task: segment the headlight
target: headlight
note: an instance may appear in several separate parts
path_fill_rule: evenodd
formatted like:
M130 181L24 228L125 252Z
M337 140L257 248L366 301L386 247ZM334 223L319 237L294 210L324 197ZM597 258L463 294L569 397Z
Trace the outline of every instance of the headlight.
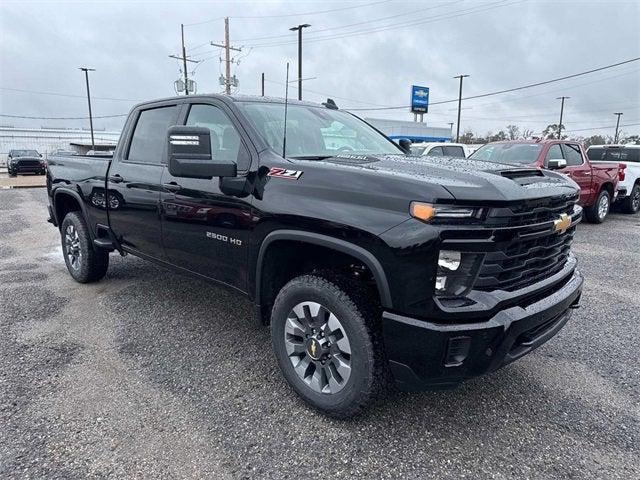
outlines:
M471 288L480 264L482 257L475 253L471 253L445 250L441 250L438 258L437 273L435 283L435 289L436 295L443 296L459 296L464 294Z
M410 212L411 216L420 220L427 222L433 219L450 218L454 219L469 218L473 218L479 213L478 209L471 207L462 207L442 205L431 204L420 202L412 202L410 206Z

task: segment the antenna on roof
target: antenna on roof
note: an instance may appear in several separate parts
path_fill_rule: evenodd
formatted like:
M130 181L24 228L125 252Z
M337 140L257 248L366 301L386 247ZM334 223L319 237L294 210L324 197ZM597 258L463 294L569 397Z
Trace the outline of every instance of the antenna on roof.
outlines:
M286 158L286 145L287 123L288 97L289 73L289 64L287 61L286 68L286 74L285 95L285 99L284 122L283 146L282 158Z

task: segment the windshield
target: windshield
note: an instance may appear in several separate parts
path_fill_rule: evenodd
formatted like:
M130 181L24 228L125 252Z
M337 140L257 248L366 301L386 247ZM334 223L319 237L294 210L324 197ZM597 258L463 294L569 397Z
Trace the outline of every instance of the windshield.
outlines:
M471 155L471 158L478 160L484 160L497 163L520 164L531 164L535 163L542 149L542 145L534 143L530 144L522 143L500 143L496 144L488 144L481 147Z
M286 156L293 158L315 158L328 157L340 154L356 154L360 155L377 154L404 154L400 149L383 135L353 115L341 111L306 105L292 104L288 105L287 120ZM284 118L284 104L274 103L240 102L240 106L260 134L270 147L280 154L283 150Z
M35 150L13 150L11 153L12 157L16 157L35 156L39 156L39 153Z
M606 148L600 147L590 147L587 152L588 158L593 161L613 161L636 162L640 162L640 148L610 147Z

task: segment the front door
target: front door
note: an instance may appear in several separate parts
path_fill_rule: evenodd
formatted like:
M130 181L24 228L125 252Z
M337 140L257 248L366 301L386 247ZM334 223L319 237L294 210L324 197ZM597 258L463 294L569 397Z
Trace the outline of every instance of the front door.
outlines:
M246 291L248 236L251 224L251 211L250 196L243 198L223 193L220 187L220 179L191 179L172 176L167 168L163 172L162 183L165 187L162 196L163 241L168 260L173 264ZM221 104L192 104L187 114L186 125L210 128L212 157L236 162L239 178L246 174L251 164L249 151L239 129Z
M562 171L568 175L580 186L580 204L583 205L589 204L594 195L598 193L593 190L592 173L590 166L586 163L581 150L580 145L572 143L563 143L562 148L567 165Z
M128 146L112 164L108 180L108 207L111 228L123 246L135 253L140 253L159 259L164 257L162 245L160 216L159 211L162 173L164 168L163 160L166 154L166 139L167 129L177 121L178 108L175 104L140 111Z

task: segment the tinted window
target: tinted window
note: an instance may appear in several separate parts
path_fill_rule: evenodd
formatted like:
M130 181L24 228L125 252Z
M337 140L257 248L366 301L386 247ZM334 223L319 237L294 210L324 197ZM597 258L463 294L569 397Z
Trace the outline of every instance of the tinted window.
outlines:
M443 152L442 147L437 146L437 147L432 148L428 153L427 155L432 156L443 156Z
M236 162L239 171L248 169L250 162L250 158L246 150L242 144L240 135L235 127L226 113L219 108L211 105L193 105L190 109L186 125L204 127L210 129L211 149L213 158Z
M494 144L487 144L479 148L471 157L478 160L484 160L498 163L519 164L532 164L536 162L542 149L542 144L510 143L496 143Z
M133 135L127 158L129 161L152 164L158 164L162 163L165 147L168 127L175 123L177 107L175 106L164 107L141 111Z
M586 152L590 160L599 161L599 160L610 161L635 162L640 162L640 148L632 148L620 147L608 148L599 147L595 148L591 148Z
M443 147L444 151L444 154L448 156L465 158L464 150L462 147L458 146L445 146Z
M564 157L561 148L559 144L553 144L549 149L545 158L545 164L547 164L548 160L552 160L563 159Z
M567 166L571 166L580 165L584 162L582 156L579 146L574 144L563 144L563 148L567 165Z
M411 153L414 155L422 155L426 148L427 147L423 147L411 146Z

